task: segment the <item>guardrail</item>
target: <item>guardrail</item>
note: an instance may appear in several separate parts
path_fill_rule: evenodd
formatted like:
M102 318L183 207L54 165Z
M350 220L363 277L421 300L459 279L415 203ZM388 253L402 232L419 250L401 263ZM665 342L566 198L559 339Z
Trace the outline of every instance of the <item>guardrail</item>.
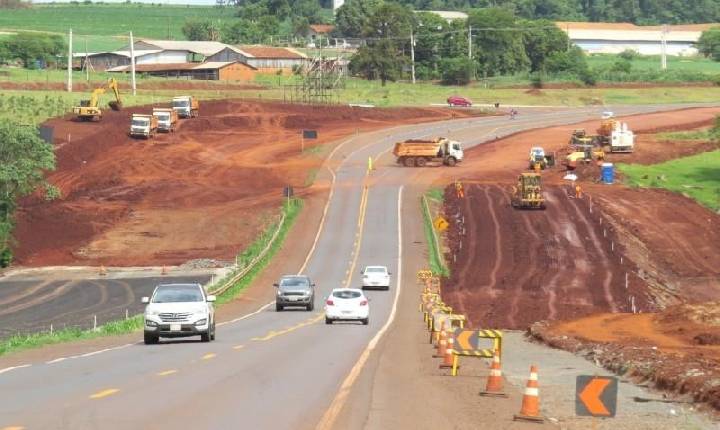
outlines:
M223 283L218 287L208 292L215 295L222 295L228 290L237 282L245 276L265 257L275 242L286 220L286 215L284 212L273 235L261 252L241 270Z

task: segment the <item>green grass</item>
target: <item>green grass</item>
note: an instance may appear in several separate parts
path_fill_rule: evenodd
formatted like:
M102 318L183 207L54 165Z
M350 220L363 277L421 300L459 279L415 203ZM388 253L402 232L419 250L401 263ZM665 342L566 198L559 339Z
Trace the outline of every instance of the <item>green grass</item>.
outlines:
M720 149L653 165L618 164L618 169L625 174L629 185L654 188L663 188L683 194L714 210L720 210Z
M428 262L431 270L433 274L443 276L449 276L449 270L444 264L440 255L440 250L436 245L434 233L434 228L432 216L424 202L421 200L421 210L423 214L424 228L425 237L428 244L429 261ZM432 189L425 193L425 199L429 202L431 200L441 204L443 197L441 189Z
M54 331L53 333L47 332L36 333L28 335L15 335L6 340L0 342L0 356L13 352L59 343L78 340L86 340L100 337L120 335L131 333L138 331L143 328L143 317L140 315L124 320L118 320L99 326L97 330L85 330L77 328L71 328Z
M164 39L185 40L181 29L186 20L197 19L209 19L219 24L232 20L236 11L234 7L220 8L209 6L157 5L137 3L133 4L113 4L73 5L69 4L37 5L27 9L3 9L0 15L0 30L10 31L15 30L28 30L59 33L66 33L71 27L76 35L108 36L127 35L128 31L133 31L135 37ZM84 37L77 37L75 51L84 51ZM95 41L88 40L91 51L95 50Z
M303 200L296 198L292 198L289 203L283 204L281 211L286 215L285 223L282 226L275 241L270 247L267 253L247 274L221 295L218 298L217 302L219 305L228 303L244 291L271 261L273 257L282 246L287 235L293 225L303 206ZM277 223L272 223L238 258L239 267L244 267L251 261L259 255L262 250L266 247L277 228Z
M705 130L697 130L687 131L671 132L659 133L656 135L659 140L664 140L671 141L675 140L690 141L706 141L712 139L709 128Z
M720 74L720 63L704 57L689 57L667 56L667 70L671 72L677 71L707 73L708 74ZM638 56L631 61L633 70L642 71L653 71L660 70L661 61L660 56ZM618 55L608 54L594 54L587 57L588 65L592 68L596 69L601 68L610 68L618 59Z

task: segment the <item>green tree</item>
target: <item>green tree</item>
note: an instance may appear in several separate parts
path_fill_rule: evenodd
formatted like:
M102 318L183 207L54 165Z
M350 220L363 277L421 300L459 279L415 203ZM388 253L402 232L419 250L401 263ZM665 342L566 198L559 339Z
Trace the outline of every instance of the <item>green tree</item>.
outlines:
M240 18L223 27L221 33L221 42L229 44L249 44L260 43L262 40L263 34L258 23L242 18Z
M211 21L207 20L187 20L184 24L181 30L184 35L188 40L195 41L206 41L214 39L215 30Z
M475 64L471 59L464 57L459 57L457 58L453 58L443 59L441 63L442 77L442 83L448 85L467 85L473 77Z
M0 125L0 259L9 265L11 239L12 217L17 199L32 193L40 187L50 188L44 177L45 171L55 169L55 159L52 146L40 138L37 129L10 121L2 121Z
M565 32L561 30L550 20L533 20L535 21L524 20L520 22L520 26L524 28L523 37L523 41L526 55L530 62L530 68L531 72L543 71L545 67L545 62L553 53L566 51L570 44L569 38Z
M347 37L360 37L364 35L365 30L369 25L370 20L377 10L383 3L383 0L347 0L336 12L335 22L338 30L341 34Z
M0 51L9 60L20 60L26 68L33 67L36 61L52 62L59 56L64 55L67 48L65 43L62 37L58 35L39 34L27 33L19 33L12 36L3 42Z
M700 53L707 57L709 57L716 61L720 61L720 26L715 28L712 28L703 32L697 43L697 47Z
M521 29L517 24L511 11L501 8L473 9L469 14L468 23L472 27L474 34L474 56L478 63L478 70L486 76L513 74L527 69L529 61L525 51Z

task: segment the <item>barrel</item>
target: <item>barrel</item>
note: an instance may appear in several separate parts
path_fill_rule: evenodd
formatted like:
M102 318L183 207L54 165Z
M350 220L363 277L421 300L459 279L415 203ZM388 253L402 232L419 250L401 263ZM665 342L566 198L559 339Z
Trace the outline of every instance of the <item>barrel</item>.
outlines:
M613 163L602 163L601 168L601 179L603 183L608 184L612 184L614 181L614 168Z

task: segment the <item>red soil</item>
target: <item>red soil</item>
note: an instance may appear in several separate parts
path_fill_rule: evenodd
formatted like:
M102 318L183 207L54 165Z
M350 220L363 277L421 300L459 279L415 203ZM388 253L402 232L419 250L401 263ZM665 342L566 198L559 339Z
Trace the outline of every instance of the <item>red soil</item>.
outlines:
M360 129L364 131L400 123L449 118L459 114L445 109L361 109L344 106L310 106L238 101L202 102L200 118L181 121L178 131L170 135L159 135L148 141L130 139L127 135L131 111L108 112L101 123L77 122L68 117L51 120L48 124L55 127L57 170L48 176L49 181L60 188L63 197L51 203L37 197L24 199L17 214L16 238L19 245L15 250L16 261L22 265L35 266L69 264L142 265L178 264L194 258L231 259L252 240L280 205L283 186L292 185L301 193L314 192L306 187L309 174L322 164L324 152L300 154L300 129L318 129L319 139L307 145L327 145ZM134 112L149 112L151 107L137 107Z

